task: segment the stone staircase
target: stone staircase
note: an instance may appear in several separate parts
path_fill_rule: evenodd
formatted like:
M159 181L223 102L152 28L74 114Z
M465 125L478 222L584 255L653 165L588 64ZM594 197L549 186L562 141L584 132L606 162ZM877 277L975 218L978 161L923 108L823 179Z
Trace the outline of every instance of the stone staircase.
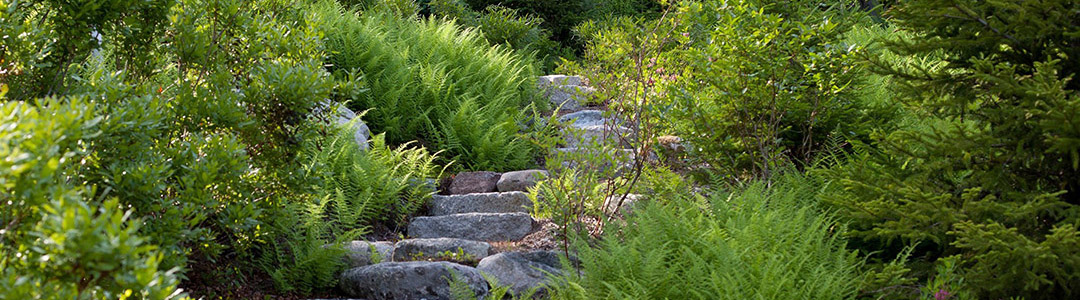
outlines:
M503 285L509 285L513 294L518 295L537 288L540 296L544 294L543 284L548 280L548 274L560 274L561 270L560 258L562 251L514 251L495 253L492 243L519 241L538 229L538 221L529 216L533 203L524 192L548 175L545 170L523 170L505 173L485 172L471 172L456 174L445 188L446 195L434 195L428 204L428 215L416 217L407 225L408 238L395 243L356 241L347 246L350 269L341 275L340 287L349 296L367 299L450 299L450 289L447 278L455 277L480 299L487 296L490 288L483 275L493 278ZM622 168L632 161L634 153L622 139L633 134L623 123L605 119L602 111L585 109L582 99L593 91L577 76L551 75L540 77L538 84L553 104L574 112L561 116L560 121L568 126L564 129L564 147L552 149L551 155L569 155L563 167L577 168L573 155L586 155L593 151L614 151L618 168ZM608 147L586 147L601 143Z

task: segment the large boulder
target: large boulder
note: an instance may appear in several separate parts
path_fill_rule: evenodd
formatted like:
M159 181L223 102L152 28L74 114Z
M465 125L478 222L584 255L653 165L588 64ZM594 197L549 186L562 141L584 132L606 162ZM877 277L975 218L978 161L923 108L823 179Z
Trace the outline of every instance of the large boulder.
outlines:
M532 202L524 192L506 192L502 193L496 192L494 193L477 193L457 195L434 195L430 202L430 215L445 215L465 213L497 213L528 212L532 206Z
M382 263L346 270L341 276L340 287L348 296L374 300L385 299L451 299L450 278L456 278L475 294L478 299L483 299L487 296L489 289L488 283L477 269L463 265L447 262L430 262L417 261L413 262L392 262Z
M532 252L505 252L490 256L480 261L476 269L495 279L499 285L509 286L512 293L516 295L520 295L535 288L537 294L533 295L543 297L547 293L545 285L550 283L549 276L562 274L560 259L562 252L554 251L536 251Z
M369 139L371 135L369 128L355 113L343 105L331 103L328 99L319 103L314 110L315 113L320 113L331 109L335 109L331 116L339 126L347 126L348 130L353 133L354 140L363 151L369 149Z
M408 226L408 234L415 238L437 238L444 237L457 238L481 241L513 241L521 239L532 231L533 220L529 214L525 213L467 213L450 215L417 217L412 220Z
M466 172L460 173L454 176L449 186L448 190L449 194L454 194L485 193L497 191L497 183L501 175L500 173L485 171L480 171L476 172Z
M436 238L432 239L408 239L400 241L395 244L393 258L394 261L403 261L446 258L440 255L448 252L454 255L463 254L469 257L456 257L457 259L464 260L473 259L478 260L488 256L491 248L490 244L484 242L452 238Z
M346 262L349 267L359 267L390 260L391 256L394 251L394 243L383 241L378 242L358 241L353 241L343 247L346 251Z
M510 192L515 191L526 192L530 188L536 185L541 180L549 176L548 172L544 170L537 170L526 170L503 173L497 183L497 187L500 192Z

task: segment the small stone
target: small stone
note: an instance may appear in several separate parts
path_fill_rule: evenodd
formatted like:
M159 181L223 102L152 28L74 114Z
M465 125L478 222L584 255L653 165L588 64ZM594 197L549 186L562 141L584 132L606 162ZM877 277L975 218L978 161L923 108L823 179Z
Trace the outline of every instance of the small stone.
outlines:
M509 192L514 191L527 192L529 188L533 187L540 181L549 176L548 171L534 169L532 170L515 171L502 174L497 183L497 187L500 192Z
M450 194L455 194L484 193L497 191L497 183L501 175L500 173L485 171L479 171L477 172L466 172L460 173L454 176L448 189Z
M528 212L532 206L532 202L524 192L509 192L501 193L497 192L495 193L477 193L443 196L445 195L434 195L430 202L430 214L435 216L468 213L497 213Z
M525 213L466 213L441 216L419 217L414 218L408 227L408 235L417 238L437 238L444 237L457 238L481 241L508 241L519 240L532 231L533 220L529 214Z
M449 279L456 278L466 285L479 300L487 297L489 287L486 280L477 269L463 265L447 262L432 262L417 261L413 262L388 262L350 269L342 273L340 283L341 289L349 296L375 300L384 299L451 299L451 292Z
M352 241L344 247L346 254L346 259L348 267L359 267L390 260L392 254L394 250L394 243L383 241L378 242L358 241Z
M393 257L394 261L401 261L434 259L443 258L441 254L449 252L451 255L463 254L468 257L458 257L458 259L466 260L470 259L476 261L488 256L491 248L490 244L484 242L452 238L435 238L433 239L409 239L400 241L395 244Z

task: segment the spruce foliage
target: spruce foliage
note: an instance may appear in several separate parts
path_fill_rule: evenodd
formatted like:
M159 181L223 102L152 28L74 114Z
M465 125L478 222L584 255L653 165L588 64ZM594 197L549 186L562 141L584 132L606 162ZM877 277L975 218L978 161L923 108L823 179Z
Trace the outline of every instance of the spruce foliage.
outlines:
M940 57L942 63L928 65L870 57L870 62L878 71L896 79L898 98L927 125L890 133L852 159L851 163L827 172L839 182L829 201L839 206L853 222L852 234L866 247L896 253L902 244L919 244L914 255L922 260L956 263L956 273L967 279L948 288L973 291L980 299L1020 296L1030 299L1059 299L1076 297L1080 281L1080 236L1077 232L1080 179L1080 86L1074 79L1080 65L1076 58L1080 53L1080 5L1074 1L901 1L888 13L896 24L915 35L911 38L885 41L889 50L904 58Z

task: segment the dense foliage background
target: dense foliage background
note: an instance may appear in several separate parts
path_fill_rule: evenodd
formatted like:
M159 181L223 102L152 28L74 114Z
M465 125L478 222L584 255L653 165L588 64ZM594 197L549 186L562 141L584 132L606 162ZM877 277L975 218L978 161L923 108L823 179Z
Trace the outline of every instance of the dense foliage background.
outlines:
M1080 4L1075 1L977 1L943 0L880 1L742 0L654 1L645 0L533 1L428 0L172 0L28 1L0 0L0 213L0 299L116 299L245 298L278 295L306 297L331 293L344 266L342 245L381 228L398 228L424 207L437 179L468 170L510 171L547 165L554 176L532 192L541 198L533 215L560 223L563 245L581 261L551 289L553 298L780 298L1069 299L1080 289L1080 197L1080 85L1073 79L1080 68ZM626 142L637 154L630 173L600 167L558 172L559 159L545 159L557 131L550 104L536 87L536 76L550 73L581 74L597 92L587 101L632 124L637 134ZM339 106L353 109L375 134L365 150L353 141L352 124L337 123ZM626 214L607 210L608 195L642 193L650 200Z

